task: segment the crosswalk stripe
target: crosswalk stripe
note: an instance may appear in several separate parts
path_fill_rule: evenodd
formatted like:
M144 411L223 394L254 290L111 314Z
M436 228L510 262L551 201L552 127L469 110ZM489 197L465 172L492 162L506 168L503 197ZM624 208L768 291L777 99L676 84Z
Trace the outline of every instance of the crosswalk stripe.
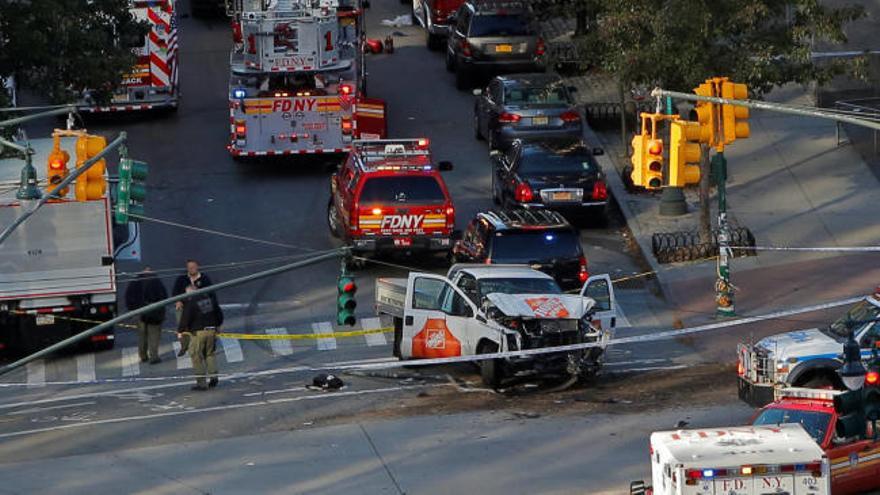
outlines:
M87 354L81 354L76 356L77 380L79 382L88 382L96 380L95 360L95 356L92 352Z
M176 356L179 352L181 348L181 345L179 341L172 342L174 353L177 358L177 369L187 369L192 368L192 362L190 357L187 353L181 356Z
M140 374L139 360L140 360L137 347L127 347L122 349L122 376L125 377L136 376Z
M279 339L280 340L270 340L270 345L275 355L289 355L293 353L291 341ZM286 328L271 328L266 330L266 334L285 335L288 333Z
M237 339L219 339L223 348L227 362L231 363L243 361L243 356L242 349Z
M368 346L383 346L387 344L387 341L384 333L372 333L364 335L366 342ZM364 329L374 329L381 328L381 322L380 318L373 317L371 318L365 318L361 319L361 327Z
M44 360L38 360L27 363L27 382L29 386L45 386L45 364Z
M337 349L337 343L335 337L328 338L317 338L317 346L318 350L333 350ZM312 323L313 333L318 334L329 333L333 333L333 325L329 322L315 322L317 323Z

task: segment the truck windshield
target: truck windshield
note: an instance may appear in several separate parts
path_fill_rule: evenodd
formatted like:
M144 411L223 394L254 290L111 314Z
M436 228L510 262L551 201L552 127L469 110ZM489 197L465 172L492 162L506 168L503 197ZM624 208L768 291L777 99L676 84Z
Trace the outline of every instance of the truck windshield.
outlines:
M581 253L578 237L574 232L566 231L525 231L521 232L498 232L494 238L491 259L496 263L521 263L542 262L550 260L566 260L579 257Z
M820 445L824 442L831 417L830 413L815 411L810 411L791 409L773 408L769 408L762 411L753 422L753 425L775 425L795 423L799 423L813 438Z
M430 176L404 176L392 177L374 177L367 180L360 195L359 202L364 205L377 204L442 204L446 202L446 198L439 184L435 178Z
M849 310L845 315L834 322L826 329L836 337L846 338L850 330L856 331L868 323L876 321L880 312L880 308L865 300L858 303Z
M562 294L561 290L555 281L551 279L535 278L493 278L491 279L482 279L478 281L479 300L491 293L516 294Z

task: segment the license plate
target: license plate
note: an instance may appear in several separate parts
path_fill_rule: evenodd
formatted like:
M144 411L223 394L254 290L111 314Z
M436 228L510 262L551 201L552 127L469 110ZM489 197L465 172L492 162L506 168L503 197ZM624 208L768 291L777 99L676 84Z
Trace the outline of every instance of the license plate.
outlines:
M54 324L55 320L53 315L36 315L36 325L41 326Z
M396 238L394 239L394 243L396 247L410 247L412 244L412 239L408 237L404 237L402 238Z
M548 117L544 116L540 117L532 117L532 124L535 125L547 125L549 120L548 121Z
M551 194L551 199L557 201L570 201L574 199L573 193L569 192L557 192Z
M495 45L495 51L498 53L511 53L512 51L512 45L508 44L498 44L500 45Z

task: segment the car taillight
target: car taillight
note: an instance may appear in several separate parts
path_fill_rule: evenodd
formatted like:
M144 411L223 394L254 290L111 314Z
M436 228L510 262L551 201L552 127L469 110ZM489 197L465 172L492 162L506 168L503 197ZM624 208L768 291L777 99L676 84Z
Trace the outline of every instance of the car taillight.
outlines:
M357 230L359 225L359 215L360 213L359 208L359 204L355 201L351 214L349 229L353 231Z
M875 386L880 382L880 374L876 371L871 371L866 374L865 381L866 385Z
M237 139L245 139L247 130L246 122L243 120L235 120L235 133Z
M606 200L608 196L607 189L605 182L601 180L597 180L594 184L592 192L592 199L598 201L602 201Z
M350 135L353 130L353 124L351 119L347 118L343 118L341 121L341 131L343 135Z
M506 112L502 112L498 117L498 123L516 123L520 121L522 117L518 114Z
M455 212L454 207L451 206L446 208L446 222L447 228L451 228L454 226L455 218Z
M573 110L569 110L561 114L560 117L563 122L567 123L580 122L580 116L577 112Z
M416 148L419 149L428 149L430 146L430 140L427 138L419 138L416 143Z
M532 201L534 196L532 190L528 184L523 182L516 185L514 197L517 202L524 203Z
M466 57L471 57L472 55L472 49L470 43L468 43L468 41L464 39L460 41L459 45L462 55Z
M536 44L535 54L538 56L541 56L545 54L546 47L545 46L544 40L542 38L538 38Z
M349 84L340 84L338 87L338 92L343 95L347 96L353 94L354 90L353 86Z
M745 371L744 369L744 365L742 361L742 357L740 357L737 364L737 372L738 376L743 376Z
M242 42L242 32L241 23L233 21L232 23L233 39L234 43L238 44Z
M255 39L255 38L254 34L249 34L247 38L247 50L249 54L256 54Z
M579 265L580 265L579 269L578 278L581 283L585 283L589 277L589 274L587 270L587 261L584 255L579 256Z

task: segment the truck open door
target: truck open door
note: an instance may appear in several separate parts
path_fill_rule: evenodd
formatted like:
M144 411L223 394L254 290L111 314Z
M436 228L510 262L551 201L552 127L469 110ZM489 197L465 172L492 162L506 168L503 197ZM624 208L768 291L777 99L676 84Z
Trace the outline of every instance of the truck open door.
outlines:
M359 98L356 103L355 114L355 119L357 127L357 137L360 139L384 139L387 135L386 112L386 104L384 100L373 98Z
M466 296L445 277L426 273L410 273L408 278L400 352L403 359L448 357L473 354L473 343L469 337L469 325L474 325L477 309Z
M593 321L598 323L602 329L608 330L613 329L616 325L617 321L616 303L613 286L609 275L605 274L590 276L584 284L580 293L581 297L590 297L595 301Z

